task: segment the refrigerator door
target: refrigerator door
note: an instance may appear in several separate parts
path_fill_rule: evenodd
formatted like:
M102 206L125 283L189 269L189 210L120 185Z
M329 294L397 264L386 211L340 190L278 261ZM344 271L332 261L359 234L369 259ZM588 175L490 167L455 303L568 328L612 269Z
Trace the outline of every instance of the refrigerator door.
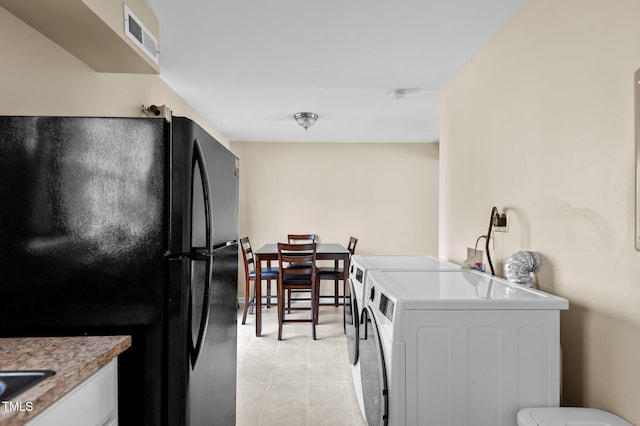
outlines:
M211 277L210 296L209 301L210 305L206 335L197 361L190 371L189 386L189 425L236 425L235 411L236 403L236 359L237 323L236 310L238 254L237 244L214 251L214 259Z
M207 193L211 210L212 221L210 232L210 236L213 248L221 247L237 240L238 236L238 197L239 173L236 165L237 157L205 131L189 119L180 117L173 117L173 124L175 129L180 129L180 138L189 143L198 143L205 161L205 165L208 175L209 189ZM194 232L203 236L207 230L198 227ZM194 223L194 227L203 226ZM174 140L176 135L174 130Z
M182 258L188 258L189 266L187 285L179 292L175 287L176 283L171 284L174 294L180 294L185 302L169 301L174 306L183 306L182 315L174 309L169 319L169 383L184 383L187 389L183 399L172 393L170 384L168 389L169 423L190 425L211 424L235 424L236 318L237 292L237 228L238 180L235 157L212 137L189 119L174 116L172 120L173 130L174 162L188 165L187 179L182 182L182 191L174 191L173 203L182 209L182 214L189 219L175 225L190 224L185 233L188 238L186 250L177 244L181 234L172 230L171 235L175 235L170 246L183 252ZM186 358L175 350L184 343ZM188 361L179 367L172 359ZM183 317L183 333L177 330ZM185 374L183 378L176 377L175 372ZM190 196L179 200L184 192ZM172 211L172 216L179 215L179 211Z

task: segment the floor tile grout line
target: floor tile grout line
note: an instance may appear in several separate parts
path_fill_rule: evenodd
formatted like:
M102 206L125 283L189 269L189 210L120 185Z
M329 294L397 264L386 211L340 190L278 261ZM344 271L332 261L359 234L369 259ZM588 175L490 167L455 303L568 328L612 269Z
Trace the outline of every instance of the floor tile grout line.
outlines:
M328 311L323 317L329 321L318 326L320 331L318 342L322 342L325 337L324 344L320 344L314 347L315 342L311 341L310 335L304 334L304 330L296 324L285 326L284 330L295 331L289 338L300 339L299 331L307 338L304 342L296 341L296 345L306 349L303 360L294 358L291 362L305 364L306 370L304 380L292 382L290 383L304 384L305 393L304 406L296 410L304 410L305 416L305 421L299 423L313 424L313 415L324 408L320 406L311 405L311 386L334 384L344 392L352 392L353 383L350 377L349 365L345 359L346 352L343 346L347 344L342 333L342 317L337 309ZM251 344L257 341L252 339L244 345L245 351L237 362L245 364L249 358L247 354L253 350L259 351L271 347L273 356L270 360L270 369L264 398L258 420L261 424L265 424L265 416L269 399L267 399L268 393L276 383L286 384L290 382L274 382L274 377L277 373L276 367L278 363L278 349L288 346L286 334L285 340L252 348ZM343 409L344 424L362 424L358 407L351 404ZM336 375L329 380L318 380L322 375L314 376L312 372L315 363L318 369L322 363L324 367L336 369ZM315 350L328 351L335 355L325 362L313 354ZM263 318L266 324L275 325L276 321L269 321L267 314ZM258 339L274 339L273 334ZM291 330L297 326L298 330Z

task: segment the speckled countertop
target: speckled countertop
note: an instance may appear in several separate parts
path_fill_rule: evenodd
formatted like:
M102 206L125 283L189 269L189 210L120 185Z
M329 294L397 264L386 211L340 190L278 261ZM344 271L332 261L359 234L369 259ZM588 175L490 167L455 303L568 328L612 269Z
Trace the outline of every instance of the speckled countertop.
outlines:
M54 370L55 374L13 398L12 401L32 401L33 411L5 411L4 404L0 404L0 425L5 426L23 425L111 361L131 345L131 336L82 336L78 337L56 337L0 338L0 370Z

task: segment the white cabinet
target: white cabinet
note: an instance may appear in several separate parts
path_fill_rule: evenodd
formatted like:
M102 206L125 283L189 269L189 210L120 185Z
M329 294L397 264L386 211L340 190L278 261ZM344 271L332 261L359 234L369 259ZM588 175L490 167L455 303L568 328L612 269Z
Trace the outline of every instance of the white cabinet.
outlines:
M117 395L117 357L111 362L94 374L32 420L28 425L33 426L118 426Z
M560 400L559 310L505 309L501 310L453 310L407 311L407 336L416 336L406 342L406 425L423 425L426 418L438 425L513 425L520 409L528 407L558 407Z

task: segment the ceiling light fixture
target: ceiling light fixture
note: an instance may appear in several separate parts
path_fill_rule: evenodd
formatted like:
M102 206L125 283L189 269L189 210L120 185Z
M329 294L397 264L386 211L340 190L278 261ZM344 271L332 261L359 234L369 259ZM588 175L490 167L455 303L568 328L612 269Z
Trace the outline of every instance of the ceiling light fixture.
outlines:
M317 121L318 115L314 113L310 112L300 112L293 115L297 123L306 130L310 127Z
M393 99L396 100L404 98L406 91L405 89L394 89L389 92L389 96Z

